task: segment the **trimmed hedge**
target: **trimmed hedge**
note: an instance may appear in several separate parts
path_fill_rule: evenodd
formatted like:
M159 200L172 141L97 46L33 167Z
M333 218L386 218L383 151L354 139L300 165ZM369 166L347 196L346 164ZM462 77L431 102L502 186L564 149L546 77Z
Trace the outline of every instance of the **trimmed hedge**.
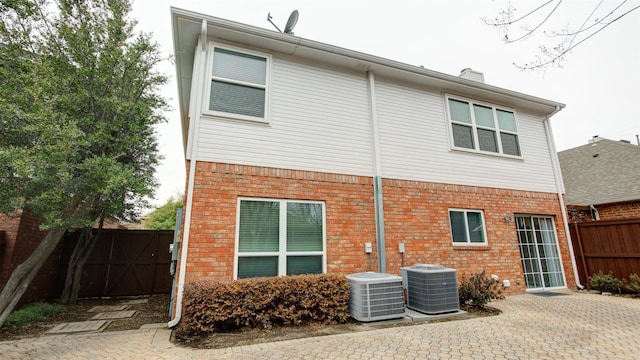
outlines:
M203 281L185 284L184 297L183 332L193 335L238 329L243 327L256 328L271 328L274 324L285 325L300 325L310 323L318 323L333 324L346 322L350 316L348 311L349 297L349 284L345 276L331 274L244 279L231 282Z

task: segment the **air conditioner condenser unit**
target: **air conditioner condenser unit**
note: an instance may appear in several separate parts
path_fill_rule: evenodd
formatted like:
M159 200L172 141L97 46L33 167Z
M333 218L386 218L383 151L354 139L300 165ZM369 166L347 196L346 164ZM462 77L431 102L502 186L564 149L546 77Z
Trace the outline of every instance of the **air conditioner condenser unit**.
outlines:
M366 322L404 317L405 313L404 298L402 283L402 277L384 273L367 272L348 275L346 276L350 284L350 294L349 309L352 317L359 321Z
M420 312L428 314L438 314L458 311L460 308L457 283L456 270L433 264L417 264L413 266L401 268L403 282L403 286L407 292L407 307Z

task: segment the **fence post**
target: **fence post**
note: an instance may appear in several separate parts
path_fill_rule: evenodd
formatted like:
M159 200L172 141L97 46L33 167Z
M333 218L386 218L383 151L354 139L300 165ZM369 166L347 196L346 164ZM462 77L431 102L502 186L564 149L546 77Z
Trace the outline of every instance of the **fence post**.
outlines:
M581 238L580 231L578 223L574 223L574 228L576 233L576 237L578 244L579 249L584 272L586 286L587 285L587 290L591 290L590 286L589 277L589 273L586 261Z

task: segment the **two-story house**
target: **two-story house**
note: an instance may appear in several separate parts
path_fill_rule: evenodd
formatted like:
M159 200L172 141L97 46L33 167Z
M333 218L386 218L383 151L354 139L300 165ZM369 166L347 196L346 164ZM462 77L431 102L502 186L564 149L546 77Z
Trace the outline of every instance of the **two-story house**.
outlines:
M229 280L259 276L276 276L312 273L353 273L371 270L399 274L401 267L421 263L440 264L457 270L459 277L483 270L511 283L508 292L574 287L575 277L562 195L563 187L549 120L564 104L485 84L480 73L468 70L458 77L278 32L174 8L172 14L180 109L187 166L186 204L178 270L176 303L179 315L184 283L205 279Z

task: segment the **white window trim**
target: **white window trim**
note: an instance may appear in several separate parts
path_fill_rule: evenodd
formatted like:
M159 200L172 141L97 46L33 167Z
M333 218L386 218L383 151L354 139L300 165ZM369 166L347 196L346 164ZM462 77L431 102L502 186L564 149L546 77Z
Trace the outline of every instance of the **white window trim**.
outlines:
M449 140L450 150L460 151L501 157L515 159L523 159L523 152L521 139L521 135L519 131L518 120L518 115L515 109L475 100L460 96L448 94L444 94L444 102ZM470 113L473 124L468 124L457 122L451 119L451 114L449 106L449 99L467 102L470 104ZM453 129L452 124L459 124L472 127L474 144L474 149L455 146L455 140L453 134ZM473 109L473 104L491 108L493 113L495 128L491 129L482 126L476 125L475 116ZM480 150L477 128L495 131L498 152ZM502 142L500 137L500 133L504 133L516 135L518 139L518 144L520 155L504 154L502 150ZM516 131L500 130L497 118L497 110L503 110L513 113L516 127Z
M447 213L449 220L449 231L451 239L451 243L455 246L474 246L478 247L482 246L485 247L489 245L488 242L487 232L485 219L483 210L473 209L449 208ZM485 241L482 243L476 243L470 242L469 230L468 225L467 216L466 216L468 212L480 213L481 217L482 225L483 236ZM465 233L467 241L463 243L464 242L455 242L453 238L453 230L451 224L451 211L460 212L464 212L465 222Z
M318 201L287 199L265 198L239 197L237 201L236 212L234 255L233 279L238 280L238 258L256 256L261 257L278 256L278 276L286 276L286 264L287 256L322 256L322 273L327 273L327 259L326 254L327 250L326 239L326 205L324 201ZM271 202L276 201L280 203L280 209L279 252L243 252L241 257L239 250L240 216L240 205L242 200L249 201L266 201ZM302 203L321 204L322 208L322 245L323 251L304 252L294 251L288 253L286 249L287 237L286 220L287 208L286 204L291 203Z
M224 44L219 44L211 41L207 52L205 78L203 91L202 112L202 116L213 118L221 118L248 121L267 124L270 124L270 106L271 70L272 58L271 54L264 53L228 45ZM266 58L266 76L264 88L265 90L265 106L263 118L239 114L217 111L209 109L209 103L211 88L211 80L217 79L212 75L214 50L218 48L224 49L259 57ZM240 85L248 85L257 88L261 88L261 85L232 80L224 78L224 81Z

